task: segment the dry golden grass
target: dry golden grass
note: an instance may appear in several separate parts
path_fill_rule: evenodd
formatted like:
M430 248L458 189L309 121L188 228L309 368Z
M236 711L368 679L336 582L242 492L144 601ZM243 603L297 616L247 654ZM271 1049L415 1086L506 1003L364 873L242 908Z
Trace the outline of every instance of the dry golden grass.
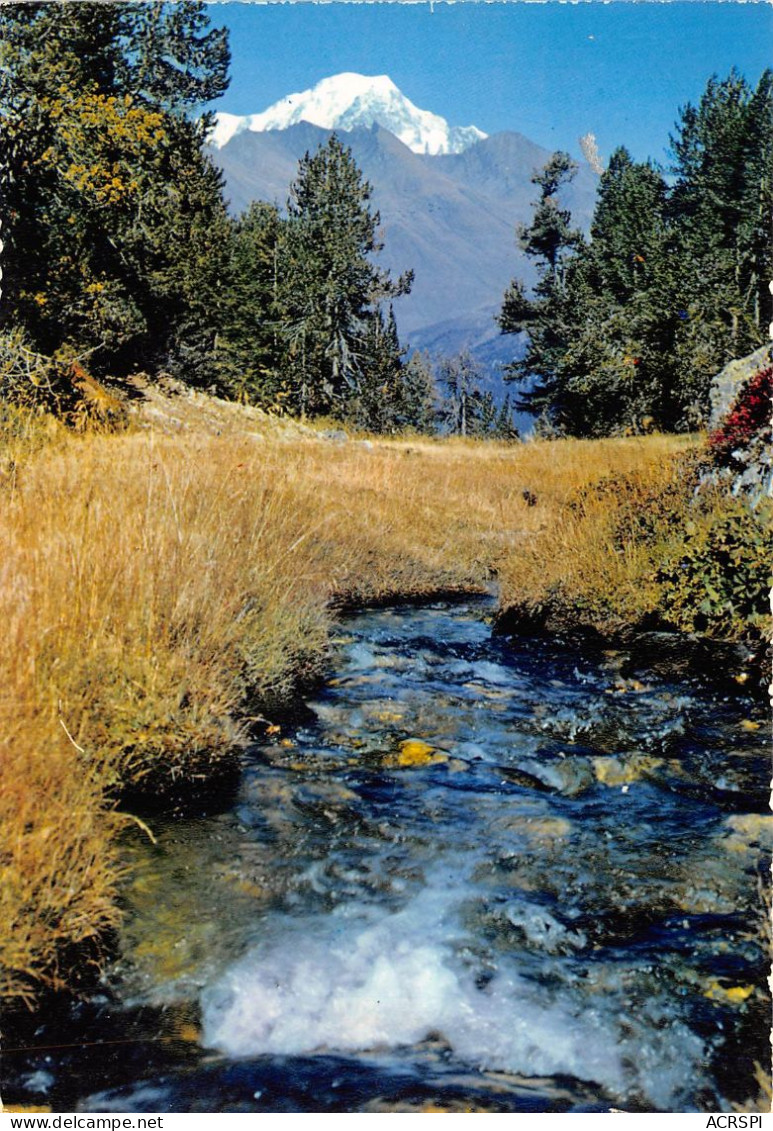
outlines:
M509 558L500 571L500 602L503 609L516 608L528 615L557 614L563 623L594 627L606 633L639 622L656 607L659 593L654 583L652 549L632 530L627 536L622 514L646 513L655 497L664 496L678 484L684 472L675 456L695 448L695 441L687 437L653 436L639 439L565 442L556 445L555 467L544 467L544 477L552 485L550 514L538 518L533 537L524 544L520 553ZM607 480L609 489L596 492L582 488ZM543 458L549 454L543 444L538 447Z
M520 575L507 564L528 559L530 543L560 547L561 557L549 563L554 574L566 569L572 539L559 522L568 495L597 478L661 464L678 443L663 438L507 446L454 442L331 442L298 425L280 426L255 412L189 396L172 402L149 399L139 428L117 436L67 436L42 446L6 436L1 455L13 461L13 472L0 489L0 614L7 636L0 663L2 869L2 994L31 998L33 984L67 975L56 965L68 946L94 936L115 921L115 891L119 876L114 833L126 820L114 808L129 785L159 794L207 782L229 764L245 733L247 719L290 697L298 682L321 669L333 605L482 587L494 569L513 587ZM523 491L536 493L537 505L527 506Z

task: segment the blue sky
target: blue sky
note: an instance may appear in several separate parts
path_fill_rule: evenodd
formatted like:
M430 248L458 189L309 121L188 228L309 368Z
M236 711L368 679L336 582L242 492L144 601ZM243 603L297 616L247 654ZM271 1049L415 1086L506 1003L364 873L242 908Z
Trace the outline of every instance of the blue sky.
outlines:
M724 77L734 64L754 84L773 61L773 5L768 3L689 2L541 3L463 1L455 3L232 3L210 5L211 23L230 27L233 59L231 89L211 108L239 114L258 112L290 92L306 89L324 77L344 70L388 75L416 105L443 115L454 125L474 124L489 133L507 129L519 131L548 148L565 148L578 155L578 137L593 131L603 156L624 143L638 160L650 156L663 162L679 105L698 100L712 72Z

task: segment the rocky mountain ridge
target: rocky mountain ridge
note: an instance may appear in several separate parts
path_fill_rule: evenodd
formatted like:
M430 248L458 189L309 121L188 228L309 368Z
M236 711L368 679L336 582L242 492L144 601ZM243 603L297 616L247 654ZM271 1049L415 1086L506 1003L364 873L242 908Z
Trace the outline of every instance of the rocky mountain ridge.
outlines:
M286 129L303 121L329 130L349 130L377 125L389 131L415 153L440 154L455 154L487 136L475 126L463 127L450 126L442 116L416 107L386 75L366 76L351 71L324 78L312 88L288 95L262 112L245 116L217 113L210 144L221 149L233 136L244 131L259 132Z

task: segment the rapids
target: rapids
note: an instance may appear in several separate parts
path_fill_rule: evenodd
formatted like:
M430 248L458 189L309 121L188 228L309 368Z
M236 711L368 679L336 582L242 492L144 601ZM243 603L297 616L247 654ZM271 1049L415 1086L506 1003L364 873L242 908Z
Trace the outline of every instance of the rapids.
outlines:
M112 968L105 998L87 1014L92 1053L28 1058L14 1070L28 1102L69 1103L84 1111L448 1111L729 1110L756 1095L755 1062L765 1064L768 1020L762 875L770 848L768 758L763 731L748 701L724 699L708 686L629 674L625 656L547 639L508 640L492 635L484 602L365 611L342 620L328 678L295 720L247 750L239 796L227 812L157 826L156 847L133 835L125 850L132 867L120 961ZM118 1030L140 1034L122 1057L92 1048ZM67 1071L69 1092L56 1082Z

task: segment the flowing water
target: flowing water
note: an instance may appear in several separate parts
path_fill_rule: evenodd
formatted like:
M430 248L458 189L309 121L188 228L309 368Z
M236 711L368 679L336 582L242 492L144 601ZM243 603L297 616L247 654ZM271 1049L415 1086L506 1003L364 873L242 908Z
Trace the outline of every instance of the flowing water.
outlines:
M72 1104L93 1111L428 1111L728 1110L755 1094L754 1061L765 1063L768 1027L765 938L760 880L769 851L768 760L764 730L746 702L728 701L706 687L625 676L624 655L580 650L554 639L505 640L492 636L484 600L460 605L368 611L344 620L335 648L333 675L310 701L301 722L278 730L248 751L238 800L227 813L160 826L157 846L134 840L126 849L134 867L122 940L124 957L111 972L114 996L90 1005L69 1051L29 1055L15 1075L27 1101Z

